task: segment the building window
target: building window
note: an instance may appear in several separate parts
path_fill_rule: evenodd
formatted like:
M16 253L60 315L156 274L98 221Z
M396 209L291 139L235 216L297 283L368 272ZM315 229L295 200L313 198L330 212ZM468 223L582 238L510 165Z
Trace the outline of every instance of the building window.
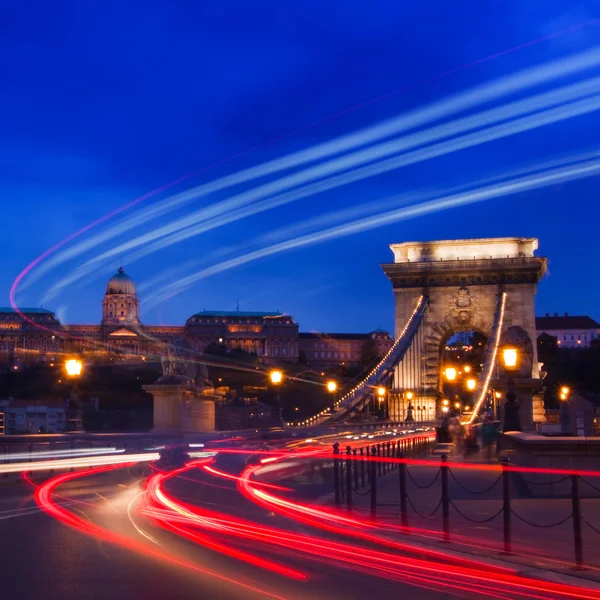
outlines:
M287 350L284 346L282 349L282 356L286 356L287 354Z
M322 350L320 354L322 356L320 356L323 360L324 356L324 352Z
M331 352L327 352L327 358L331 358Z
M334 358L337 359L338 357L338 352L335 352L334 354Z
M318 352L314 352L314 358L317 359L318 357Z

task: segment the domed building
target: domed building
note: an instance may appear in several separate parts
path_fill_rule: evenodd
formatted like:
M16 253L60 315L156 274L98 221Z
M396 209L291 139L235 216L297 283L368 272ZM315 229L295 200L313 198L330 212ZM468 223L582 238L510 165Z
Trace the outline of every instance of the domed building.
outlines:
M127 275L121 266L115 275L112 276L107 283L106 290L102 304L102 320L101 322L103 326L124 326L131 325L136 326L140 324L139 315L139 303L135 285L132 279Z

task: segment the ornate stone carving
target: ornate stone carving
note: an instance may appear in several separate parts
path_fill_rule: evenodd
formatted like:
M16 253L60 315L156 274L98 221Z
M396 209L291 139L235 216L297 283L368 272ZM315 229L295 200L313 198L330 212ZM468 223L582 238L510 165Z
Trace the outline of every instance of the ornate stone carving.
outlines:
M461 287L458 291L457 295L450 298L448 302L448 315L458 320L459 323L464 325L470 323L474 315L477 311L479 307L479 301L477 296L471 296L468 289L465 287Z

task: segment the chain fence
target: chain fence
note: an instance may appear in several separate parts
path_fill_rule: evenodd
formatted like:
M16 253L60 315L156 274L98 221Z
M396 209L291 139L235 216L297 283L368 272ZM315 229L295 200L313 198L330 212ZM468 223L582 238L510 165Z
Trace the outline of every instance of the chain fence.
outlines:
M500 472L484 487L477 489L463 482L459 471L465 472L465 465L453 469L443 453L439 464L431 454L434 442L430 436L422 435L380 443L376 443L342 449L338 443L333 445L335 500L336 505L352 511L354 502L365 496L369 497L370 518L374 521L378 518L378 507L398 507L402 528L409 532L410 515L426 520L437 519L441 508L442 523L441 536L444 541L450 541L450 522L452 512L465 521L479 525L487 524L502 517L502 548L505 553L514 554L512 541L513 518L527 526L539 529L553 529L571 521L575 562L577 568L584 568L582 523L588 526L588 532L600 534L600 530L582 515L581 504L580 481L600 494L600 484L593 483L589 478L573 473L554 477L551 481L529 480L519 469L505 461L498 466ZM568 514L552 522L545 523L530 519L513 507L513 489L517 483L550 488L559 484L566 484L570 488L567 500L570 504ZM450 480L455 485L453 495L471 496L491 502L498 502L500 506L491 514L478 518L459 506L458 500L466 498L450 497ZM397 472L397 483L394 501L389 501L389 481L385 502L378 500L379 480L392 472ZM426 506L421 506L413 492L426 492ZM420 477L436 468L436 472L424 482ZM501 483L501 491L494 491ZM436 491L441 495L432 498Z

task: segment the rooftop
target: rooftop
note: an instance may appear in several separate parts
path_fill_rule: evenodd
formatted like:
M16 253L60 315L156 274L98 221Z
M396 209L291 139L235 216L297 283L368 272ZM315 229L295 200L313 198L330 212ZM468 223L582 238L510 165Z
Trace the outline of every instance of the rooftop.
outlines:
M271 312L249 311L202 311L191 316L195 317L277 317L290 316L278 311Z
M350 340L364 340L369 338L374 333L385 333L389 335L389 332L381 330L375 330L374 332L364 333L330 333L308 332L299 332L298 336L301 339L325 339Z
M542 317L536 317L536 330L568 330L591 329L600 329L600 324L590 317L588 316L571 316L566 313L560 316L556 313L553 317L548 314Z
M46 314L50 315L54 314L53 311L41 308L37 308L19 307L19 312L26 314ZM0 307L0 313L10 313L15 314L18 312L12 307Z

